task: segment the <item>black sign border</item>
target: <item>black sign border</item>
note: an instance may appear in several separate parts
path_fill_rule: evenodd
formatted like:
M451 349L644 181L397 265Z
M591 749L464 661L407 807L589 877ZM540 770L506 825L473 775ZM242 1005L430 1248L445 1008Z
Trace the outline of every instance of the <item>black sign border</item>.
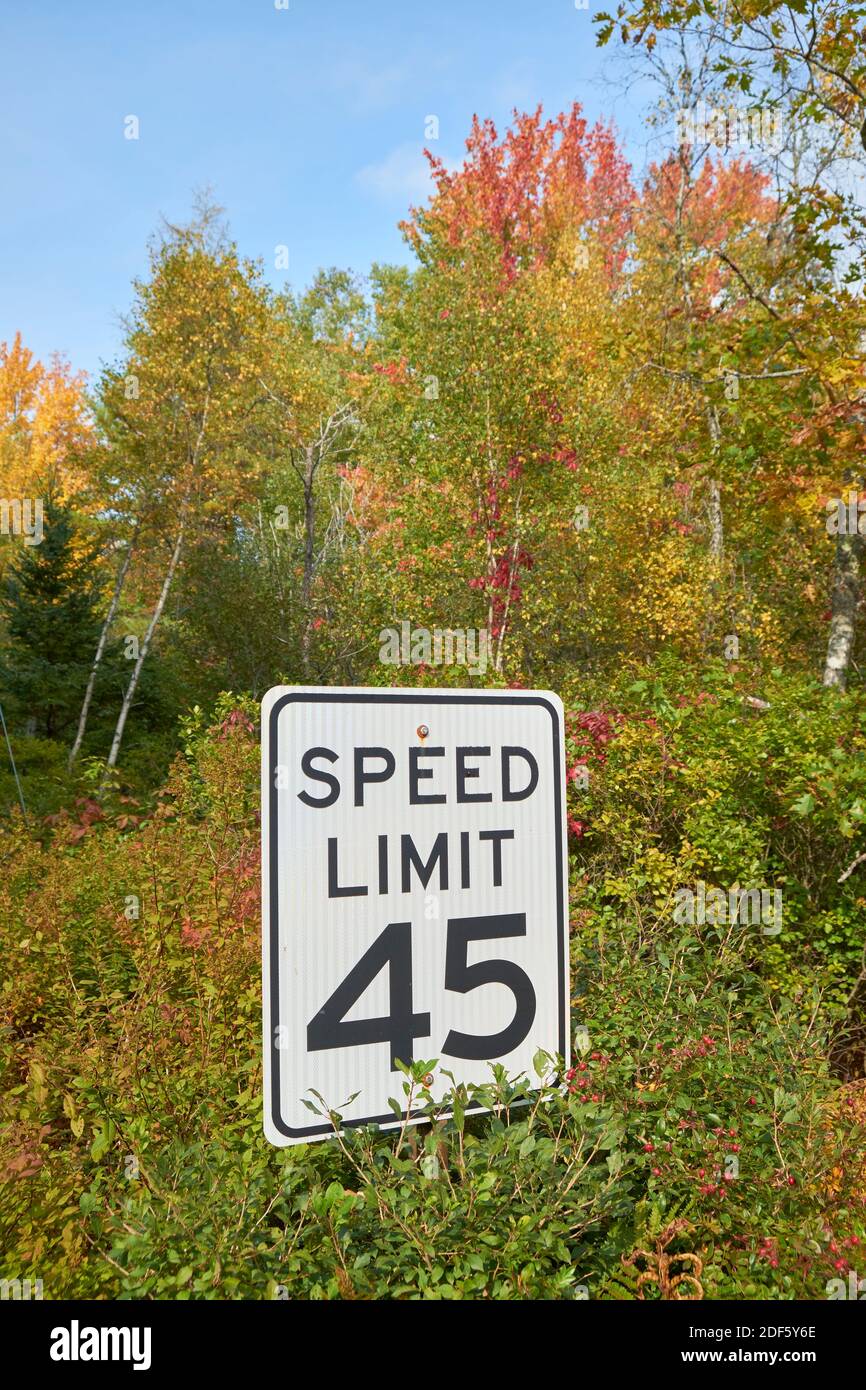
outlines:
M269 999L270 1029L262 1043L270 1049L270 1119L274 1129L293 1141L334 1133L333 1125L326 1124L294 1129L284 1123L280 1108L280 1050L272 1046L279 1025L279 909L277 857L279 799L274 773L277 762L279 713L289 703L442 704L538 705L548 710L552 720L556 849L557 941L559 992L559 1054L566 1056L569 976L567 969L568 926L566 915L563 858L564 813L563 806L564 787L561 783L562 753L562 733L558 711L550 701L539 695L504 694L500 695L413 692L405 694L392 692L342 692L323 689L321 693L302 690L285 694L276 701L270 710L268 732L269 831L268 838L269 907ZM343 1121L340 1128L347 1129L376 1124L395 1125L398 1121L394 1111L382 1115ZM423 1110L401 1115L402 1121L423 1118Z

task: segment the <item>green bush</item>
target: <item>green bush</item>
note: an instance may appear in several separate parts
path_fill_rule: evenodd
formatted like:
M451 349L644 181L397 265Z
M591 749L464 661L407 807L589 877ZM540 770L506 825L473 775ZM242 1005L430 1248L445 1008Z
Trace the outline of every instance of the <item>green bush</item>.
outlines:
M225 696L211 724L195 711L164 792L150 809L121 801L107 817L89 803L61 816L44 844L13 820L0 829L0 946L9 965L3 987L2 1274L43 1279L46 1297L308 1298L538 1298L672 1296L657 1280L660 1251L715 1298L823 1298L827 1279L853 1264L864 1229L864 1126L843 1104L825 1061L828 1013L810 986L809 1009L776 999L748 934L683 930L655 906L686 859L677 829L697 823L696 801L679 786L655 801L646 793L630 833L644 832L642 853L629 858L601 829L646 767L660 766L658 731L634 712L609 742L580 849L585 871L596 856L605 876L578 891L573 930L574 1025L579 1046L573 1071L556 1079L551 1059L537 1059L542 1078L529 1094L498 1071L477 1094L459 1090L451 1119L429 1104L429 1122L401 1133L369 1131L277 1152L261 1134L256 708ZM731 695L677 716L664 754L686 742L704 776L722 738L746 737ZM425 1060L405 1080L423 1106ZM764 747L782 735L756 723ZM494 1111L473 1115L472 1100Z
M632 912L643 930L664 929L673 915L675 889L704 883L724 889L779 888L783 895L782 931L776 936L751 930L751 963L772 985L791 996L809 996L816 981L841 1015L861 965L866 901L866 864L840 883L839 879L866 845L866 704L862 690L838 695L807 679L774 673L760 694L766 708L751 703L749 689L735 676L716 667L701 679L629 680L594 715L571 716L568 745L569 767L584 762L589 771L589 789L570 791L571 815L580 828L572 843L577 863L589 879L581 899L589 912L604 914L606 904Z

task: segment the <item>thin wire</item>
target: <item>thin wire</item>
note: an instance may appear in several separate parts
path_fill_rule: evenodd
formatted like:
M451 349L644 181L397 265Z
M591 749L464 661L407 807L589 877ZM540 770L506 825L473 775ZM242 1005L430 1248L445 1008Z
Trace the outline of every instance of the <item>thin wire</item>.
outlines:
M4 715L3 713L2 704L0 704L0 718L12 769L16 784L19 798L21 806L25 819L27 818L27 810L19 777L14 758Z

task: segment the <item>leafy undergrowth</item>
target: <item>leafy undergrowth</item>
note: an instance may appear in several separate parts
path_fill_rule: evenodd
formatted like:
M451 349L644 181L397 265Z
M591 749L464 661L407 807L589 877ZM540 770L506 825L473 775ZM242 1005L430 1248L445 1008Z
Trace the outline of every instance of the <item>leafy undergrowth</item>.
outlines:
M573 911L574 1067L564 1076L543 1056L529 1091L498 1072L475 1094L457 1091L450 1119L436 1109L422 1081L432 1062L419 1062L404 1078L430 1121L402 1132L361 1133L277 1152L261 1137L257 784L258 756L252 708L224 700L214 727L190 721L185 751L155 806L80 804L37 839L16 819L0 834L0 948L9 967L3 987L2 1277L42 1278L45 1298L825 1298L828 1281L858 1267L866 1223L863 1085L840 1087L829 1071L827 1028L833 1024L819 987L781 992L748 931L673 925L653 884L627 904L622 866L578 887ZM607 780L597 786L597 824L636 769L640 748L629 738L607 742ZM706 729L731 726L713 711Z

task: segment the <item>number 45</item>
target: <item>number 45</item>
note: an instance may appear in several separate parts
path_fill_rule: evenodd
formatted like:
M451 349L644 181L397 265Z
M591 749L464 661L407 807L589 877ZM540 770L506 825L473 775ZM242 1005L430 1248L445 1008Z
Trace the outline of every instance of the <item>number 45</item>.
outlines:
M410 922L388 924L307 1026L307 1050L319 1051L388 1041L391 1049L391 1071L397 1070L397 1059L408 1065L413 1059L413 1039L430 1037L430 1014L413 1012L412 951L412 930ZM513 1051L528 1035L536 1015L536 994L526 971L510 961L494 957L471 965L468 961L468 945L473 942L526 936L526 915L522 913L448 919L444 989L465 994L485 984L504 983L515 996L515 1014L509 1025L496 1034L483 1035L450 1030L440 1049L445 1056L474 1060L492 1060ZM390 1015L364 1020L345 1020L346 1014L387 964L389 971Z

